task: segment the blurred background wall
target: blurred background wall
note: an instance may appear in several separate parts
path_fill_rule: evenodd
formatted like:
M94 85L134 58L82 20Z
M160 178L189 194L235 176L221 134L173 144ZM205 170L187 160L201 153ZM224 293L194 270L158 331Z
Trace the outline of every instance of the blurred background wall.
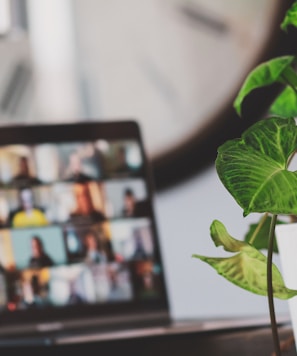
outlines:
M209 8L211 15L197 9L205 8L207 1L160 1L131 0L127 1L57 0L0 0L0 79L0 124L10 124L20 122L42 122L135 118L140 120L148 153L154 168L164 163L153 159L163 148L162 143L166 141L166 130L172 130L172 135L185 136L193 123L203 129L207 121L211 124L202 137L211 143L213 127L220 124L213 117L231 115L231 103L246 73L259 58L271 39L269 35L273 32L272 19L277 18L278 1L260 1L244 0L236 2L228 0L217 2ZM250 216L244 219L241 210L230 196L217 178L213 160L217 144L231 133L233 124L229 123L217 132L208 164L181 181L172 179L172 175L178 176L181 172L172 170L168 176L163 178L162 189L156 184L155 204L168 286L172 318L192 318L268 314L268 307L266 298L251 294L232 285L217 275L210 267L191 257L193 253L218 255L209 235L209 227L213 219L220 219L234 237L241 239L246 231L250 222L255 222L258 216ZM191 23L190 30L180 27L172 28L172 32L162 33L167 20L177 18L176 8L183 11L183 20ZM196 164L210 154L204 146L187 161L187 165ZM196 40L201 42L202 34L211 27L217 31L216 39L207 37L197 47ZM287 312L287 301L276 301L277 312ZM211 63L212 67L201 71L204 63ZM224 31L234 31L228 34L225 48ZM249 4L259 8L256 16ZM164 50L164 46L171 42L170 51ZM175 182L165 187L166 180ZM230 62L236 52L236 61ZM254 21L251 26L248 15ZM156 143L151 142L155 134ZM110 58L105 53L114 54Z

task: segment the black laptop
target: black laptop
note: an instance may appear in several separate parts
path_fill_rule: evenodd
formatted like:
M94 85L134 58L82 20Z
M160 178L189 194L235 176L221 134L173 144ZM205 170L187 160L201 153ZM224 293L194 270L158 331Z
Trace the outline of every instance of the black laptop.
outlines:
M152 182L139 128L136 122L128 120L109 122L85 122L61 124L23 125L3 126L0 130L0 345L12 342L30 340L33 344L52 343L63 338L102 333L170 324L170 315L163 268L152 202Z
M175 335L219 329L250 327L269 324L269 318L241 318L194 320L171 320L163 263L160 249L153 204L153 185L149 163L144 149L139 125L133 120L111 121L95 121L62 124L22 125L4 126L0 127L0 350L29 346L33 346L37 350L46 345L75 345L96 342L166 335ZM285 315L284 322L289 320Z

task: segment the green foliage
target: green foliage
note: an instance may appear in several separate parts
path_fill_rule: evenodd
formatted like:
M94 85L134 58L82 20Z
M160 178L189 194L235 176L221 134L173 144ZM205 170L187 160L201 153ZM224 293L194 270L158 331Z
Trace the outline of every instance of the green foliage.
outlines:
M297 2L294 2L292 6L287 12L285 17L281 25L281 27L285 32L290 25L297 27Z
M297 126L294 118L297 114L297 75L295 70L296 56L283 56L272 59L257 66L247 77L234 102L234 107L241 116L243 102L252 91L278 83L284 87L269 109L273 116L259 121L247 129L240 138L229 140L219 147L215 164L218 175L222 183L242 209L244 217L251 213L263 213L268 220L252 225L244 241L237 240L231 237L222 223L216 220L211 224L211 236L216 246L223 247L226 251L236 253L231 257L222 258L210 257L197 254L193 256L209 264L221 275L231 282L246 290L262 295L267 295L268 280L273 284L273 296L282 299L287 299L297 295L297 291L286 288L280 273L275 265L271 264L272 282L268 277L267 269L269 265L265 255L259 251L268 248L277 252L276 243L268 245L268 241L274 241L274 226L271 216L275 222L277 215L297 215L297 173L289 170L289 164L297 149ZM290 26L297 26L297 0L288 11L281 26L284 31Z
M234 102L234 109L241 115L243 103L247 96L256 89L276 84L284 87L270 107L268 111L273 116L259 121L246 130L240 138L227 141L219 147L215 164L218 176L225 187L243 210L244 217L253 212L264 213L259 223L252 226L243 241L233 238L220 221L214 220L210 228L210 234L215 245L233 255L229 257L210 257L198 254L192 255L213 267L219 274L232 283L250 292L268 297L271 325L276 355L281 356L281 349L274 309L273 298L289 299L297 295L297 290L290 289L285 286L281 273L272 261L273 252L277 251L275 239L275 227L278 220L278 215L297 215L297 171L288 171L289 164L297 150L297 127L294 117L297 117L297 75L295 71L296 56L283 56L268 61L257 66L247 77ZM282 29L286 31L290 25L297 27L297 0L296 0L288 11L281 25ZM267 257L260 251L267 248Z
M267 237L269 236L269 232L272 218L268 214L264 214L259 223L256 223L250 224L249 229L244 238L244 241L251 244L256 248L259 250L267 250L268 248L268 241ZM278 248L277 244L276 239L274 239L273 252L278 253ZM285 224L286 222L279 220L278 219L277 224Z
M297 98L295 89L291 87L287 86L271 105L270 109L270 113L273 114L288 117L296 117L297 115Z
M252 71L250 73L245 80L241 89L234 102L234 106L238 114L241 115L241 111L243 102L247 95L251 93L253 90L276 83L287 83L286 77L295 79L296 75L294 71L293 72L291 67L295 61L295 56L284 56L282 57L276 58L268 61L261 64Z
M225 227L221 222L214 220L210 229L212 239L216 246L221 246L228 252L237 253L233 256L224 258L216 258L199 255L193 255L193 257L200 259L215 268L217 272L231 282L238 286L256 294L267 296L267 260L266 256L257 249L248 243L237 240L230 236ZM281 274L276 266L272 265L272 275L274 296L280 299L288 299L297 295L297 290L289 289L285 287Z
M257 122L245 131L241 139L230 140L219 147L216 162L216 167L219 177L226 188L244 210L244 217L252 212L278 214L292 214L297 215L297 172L292 172L288 171L287 166L291 155L297 148L297 129L294 119L285 119L277 117L273 117Z

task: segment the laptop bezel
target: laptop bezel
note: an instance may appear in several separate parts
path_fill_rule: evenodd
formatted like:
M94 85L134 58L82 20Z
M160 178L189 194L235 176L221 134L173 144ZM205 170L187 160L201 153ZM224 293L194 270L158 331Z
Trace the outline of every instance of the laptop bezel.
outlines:
M138 323L167 323L170 319L169 303L165 278L164 262L161 255L160 244L154 209L152 209L152 226L155 238L156 258L162 267L161 281L163 294L161 299L129 303L124 302L115 304L93 305L80 307L45 310L34 312L25 310L6 314L0 317L0 335L27 333L48 333L56 330L79 329L82 325L87 326L105 328L123 327L126 319L128 324L134 321ZM0 147L17 144L31 145L49 143L86 142L98 140L103 138L107 140L122 140L133 139L139 142L144 165L144 175L147 185L148 197L153 206L154 183L152 176L152 168L146 154L139 124L134 120L128 119L115 121L87 121L66 123L24 124L7 125L0 128Z

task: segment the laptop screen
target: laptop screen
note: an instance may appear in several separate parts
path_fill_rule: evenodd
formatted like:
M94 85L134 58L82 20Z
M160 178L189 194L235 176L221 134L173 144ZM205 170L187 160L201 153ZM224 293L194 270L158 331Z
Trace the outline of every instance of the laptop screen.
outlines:
M11 126L0 128L0 329L16 330L25 323L34 329L38 325L48 323L71 324L71 320L106 320L110 317L138 315L142 313L168 312L168 304L164 279L164 273L159 246L152 201L152 190L150 172L144 150L138 125L133 121L113 122L88 122L68 124Z

